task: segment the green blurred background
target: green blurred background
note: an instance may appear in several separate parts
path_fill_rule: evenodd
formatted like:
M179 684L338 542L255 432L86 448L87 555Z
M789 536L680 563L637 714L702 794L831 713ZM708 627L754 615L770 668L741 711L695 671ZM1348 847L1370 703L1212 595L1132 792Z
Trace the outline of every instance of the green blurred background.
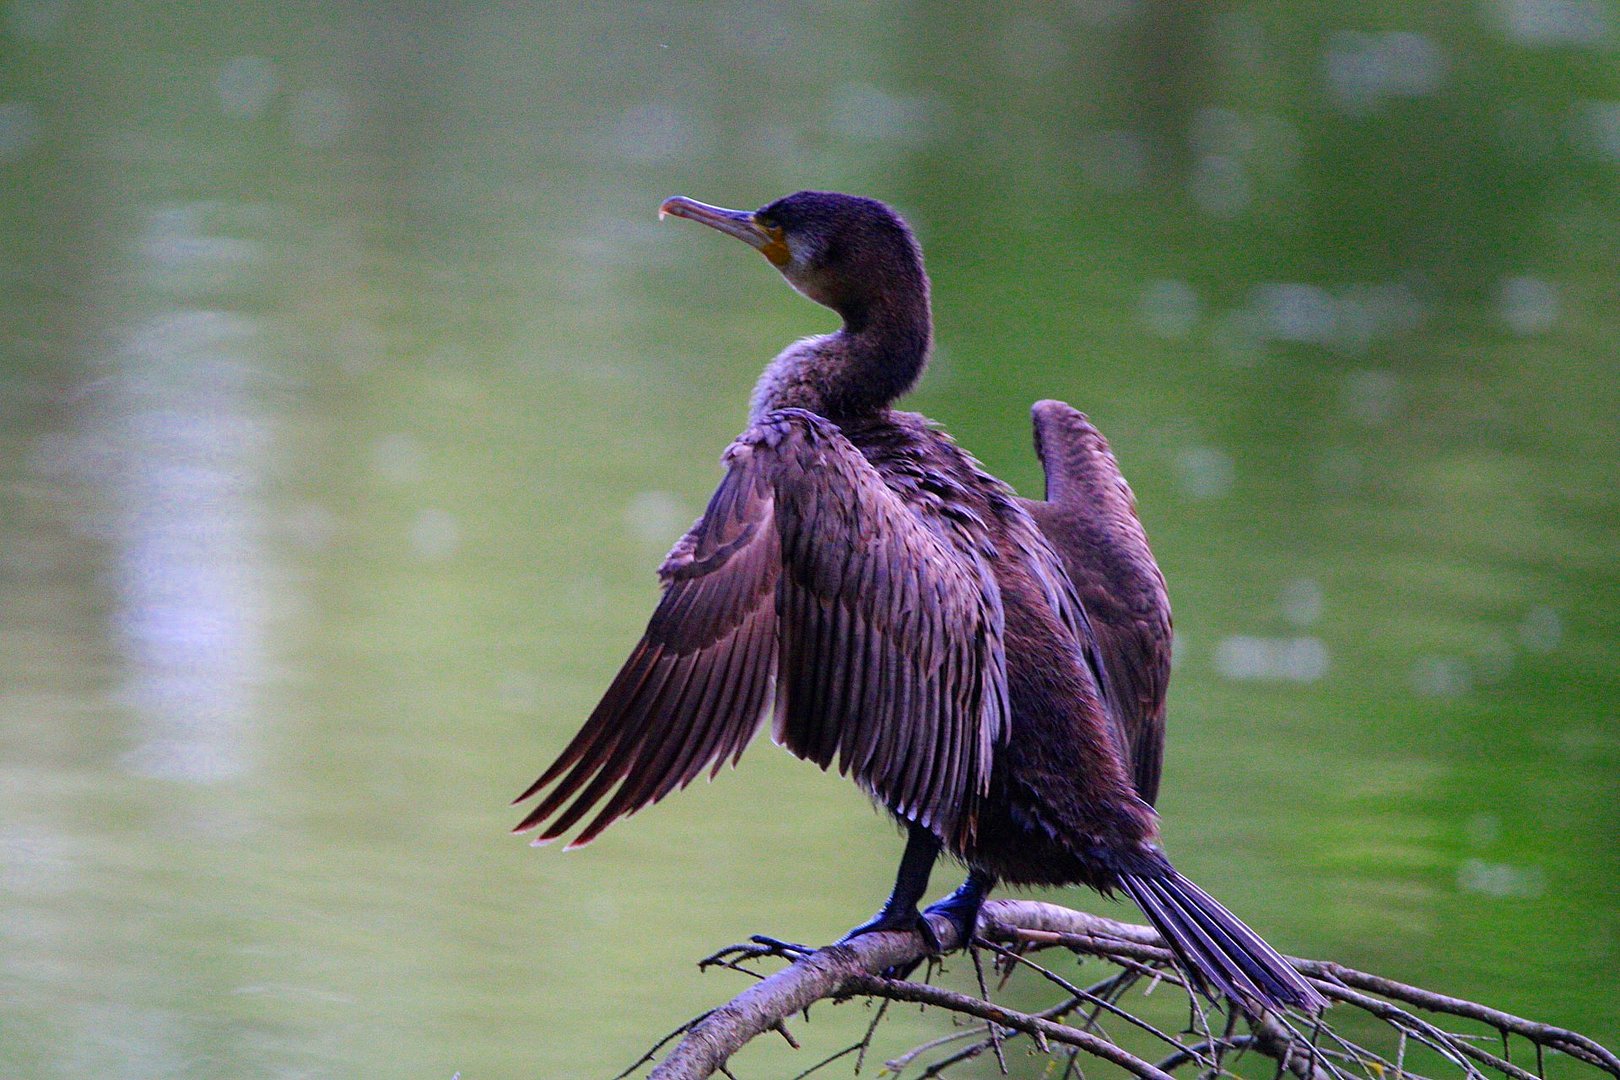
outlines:
M901 841L854 789L760 743L737 773L687 791L571 855L506 836L514 796L580 723L635 638L655 598L654 565L707 498L759 367L788 339L832 325L745 248L654 211L670 193L746 208L801 187L836 187L893 201L920 231L935 284L939 355L913 402L1025 493L1040 490L1026 408L1052 396L1086 409L1113 440L1172 588L1179 639L1162 812L1176 862L1288 952L1325 956L1620 1041L1620 728L1620 498L1620 6L1611 0L1200 4L1123 0L1001 5L8 2L0 29L0 1075L8 1077L563 1077L612 1075L656 1036L742 986L691 961L752 931L823 942L869 914L886 893ZM739 1077L785 1076L859 1035L866 1011L822 1009L798 1054L762 1042L734 1063ZM907 1010L879 1035L878 1060L948 1027ZM1135 911L1074 891L1061 900L1129 918ZM1045 1062L1014 1054L1015 1075L1042 1076Z

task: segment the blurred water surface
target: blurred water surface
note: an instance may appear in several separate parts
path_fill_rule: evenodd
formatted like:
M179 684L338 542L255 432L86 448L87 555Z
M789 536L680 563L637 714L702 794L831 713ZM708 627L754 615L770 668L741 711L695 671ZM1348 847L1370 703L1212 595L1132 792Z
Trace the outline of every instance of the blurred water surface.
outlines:
M1177 862L1289 952L1324 955L1619 1040L1619 611L1620 8L1603 0L1191 5L1129 0L1005 6L215 4L9 0L0 44L0 1075L24 1077L604 1076L737 984L690 961L752 931L822 942L866 916L885 895L900 842L853 789L761 744L738 774L692 789L569 856L507 837L507 803L579 725L651 610L656 560L702 506L758 368L785 341L831 322L741 247L653 212L669 193L748 207L803 186L854 190L894 201L920 230L935 283L940 353L914 403L1025 492L1039 491L1026 407L1053 396L1087 409L1114 441L1171 584L1179 638L1163 809ZM785 1076L858 1035L866 1015L852 1006L818 1012L805 1053L761 1045L736 1061L739 1076ZM906 1013L880 1035L880 1057L942 1030L939 1020Z

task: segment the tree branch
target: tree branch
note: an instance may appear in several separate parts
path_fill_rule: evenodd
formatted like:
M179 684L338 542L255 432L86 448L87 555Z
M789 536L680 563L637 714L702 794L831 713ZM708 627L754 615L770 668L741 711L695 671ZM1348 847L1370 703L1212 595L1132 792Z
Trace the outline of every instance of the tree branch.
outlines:
M1323 1019L1292 1013L1249 1019L1250 1035L1233 1033L1241 1013L1216 1014L1188 992L1171 953L1153 929L1040 902L995 899L984 906L978 931L993 944L1005 974L1027 965L1067 995L1061 1004L1031 1014L943 988L887 977L884 972L909 969L928 957L920 934L879 932L814 951L763 938L718 952L700 965L740 970L761 979L731 1000L679 1029L680 1043L650 1074L650 1080L703 1080L725 1070L728 1059L756 1036L777 1029L796 1047L783 1022L818 1001L861 997L921 1003L985 1022L979 1032L955 1033L951 1039L933 1040L889 1063L896 1075L936 1047L965 1038L980 1040L931 1065L925 1075L938 1075L957 1062L998 1047L1003 1036L1028 1035L1042 1051L1090 1055L1117 1065L1142 1080L1172 1080L1172 1069L1195 1062L1204 1076L1234 1076L1225 1055L1253 1053L1302 1080L1431 1080L1406 1067L1407 1045L1423 1045L1465 1080L1536 1080L1543 1078L1542 1052L1558 1052L1620 1080L1620 1058L1596 1042L1574 1032L1327 962L1289 959L1327 998L1382 1021L1395 1046L1382 1054L1346 1040ZM1116 999L1132 984L1179 986L1194 1004L1186 1043L1125 1010ZM1085 991L1022 954L1051 947L1099 957L1126 970ZM1104 1014L1126 1019L1141 1038L1161 1047L1158 1065L1119 1044L1096 1026ZM1474 1044L1479 1033L1449 1031L1435 1018L1456 1018L1489 1028L1501 1039L1501 1057ZM1509 1060L1509 1040L1516 1035L1536 1047L1535 1071ZM763 979L742 964L768 957L790 960L791 965ZM946 950L960 946L955 930L945 919L930 924ZM810 1071L867 1047L872 1031L865 1040L824 1060ZM1068 1014L1090 1008L1082 1024L1064 1022ZM627 1071L632 1073L655 1056L662 1042ZM1216 1015L1226 1034L1217 1035L1210 1015Z

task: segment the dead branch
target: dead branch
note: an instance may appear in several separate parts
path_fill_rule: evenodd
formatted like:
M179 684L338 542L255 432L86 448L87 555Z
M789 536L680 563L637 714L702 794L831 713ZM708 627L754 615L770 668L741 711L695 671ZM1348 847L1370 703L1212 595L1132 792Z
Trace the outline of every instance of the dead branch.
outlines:
M1037 1012L1021 1012L992 1002L979 970L979 997L884 975L927 958L920 935L882 932L814 951L764 938L723 950L701 964L746 972L759 980L728 1002L678 1029L621 1075L636 1072L676 1035L680 1042L650 1074L650 1080L700 1080L725 1071L729 1058L759 1034L777 1030L797 1049L785 1022L819 1000L841 1001L856 997L920 1003L980 1021L977 1027L934 1039L889 1062L888 1070L897 1076L916 1063L930 1077L986 1052L999 1053L1002 1041L1025 1035L1042 1051L1071 1057L1084 1054L1110 1062L1143 1080L1173 1080L1173 1070L1191 1063L1206 1077L1235 1077L1233 1058L1247 1053L1269 1061L1273 1076L1284 1069L1299 1080L1441 1080L1412 1068L1413 1048L1424 1048L1423 1067L1448 1069L1462 1080L1545 1080L1545 1055L1555 1053L1620 1079L1620 1057L1578 1033L1328 962L1289 959L1331 1001L1379 1020L1391 1045L1380 1050L1351 1042L1323 1018L1291 1012L1252 1019L1236 1011L1219 1011L1190 994L1171 954L1153 929L1039 902L996 899L985 905L978 933L992 948L1004 982L1015 968L1027 968L1063 992L1064 1001ZM1162 985L1185 996L1192 1006L1185 1032L1171 1034L1137 1016L1119 1001L1133 987ZM1124 969L1084 990L1026 954L1048 948L1097 957ZM1117 1042L1101 1025L1111 1019L1157 1050L1144 1055ZM861 1041L812 1066L811 1072L851 1054L864 1058L880 1014ZM765 978L746 965L765 958L787 959L790 965ZM933 928L947 949L960 945L948 921L934 920ZM1523 1039L1533 1050L1533 1062L1512 1061L1511 1039ZM1500 1055L1477 1044L1486 1033L1499 1041ZM923 1066L926 1056L950 1045L950 1055Z

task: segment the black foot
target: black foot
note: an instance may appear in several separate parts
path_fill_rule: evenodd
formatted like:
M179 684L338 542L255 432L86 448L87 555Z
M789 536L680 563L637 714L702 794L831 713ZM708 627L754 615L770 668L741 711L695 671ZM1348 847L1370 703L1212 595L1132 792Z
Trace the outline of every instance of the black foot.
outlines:
M783 941L766 935L751 935L749 940L755 944L786 956L802 958L812 954L817 950L806 945Z
M926 828L913 823L908 828L908 837L893 891L880 912L870 920L852 929L839 940L840 945L866 934L883 931L897 931L922 934L930 955L938 955L940 948L938 937L918 909L917 904L926 890L931 868L941 850L941 841ZM917 965L911 964L903 971L892 969L884 973L887 977L902 978Z
M966 947L972 942L980 912L992 883L988 878L973 873L949 896L926 909L925 916L943 916L957 929L959 946Z
M842 944L866 934L884 931L916 932L922 935L931 953L937 955L941 950L939 939L923 914L913 905L908 908L896 911L887 906L870 920L855 927L840 938L838 943Z
M839 940L838 944L843 944L865 934L882 931L916 932L925 940L928 958L939 956L943 951L937 935L924 916L912 905L909 910L895 911L887 907L872 919L852 929ZM885 979L903 980L908 978L923 961L919 959L908 963L887 968L880 973Z
M731 945L717 951L699 962L700 970L714 966L735 967L741 962L769 957L778 957L795 963L816 952L812 947L784 941L764 935L752 935L748 942Z

